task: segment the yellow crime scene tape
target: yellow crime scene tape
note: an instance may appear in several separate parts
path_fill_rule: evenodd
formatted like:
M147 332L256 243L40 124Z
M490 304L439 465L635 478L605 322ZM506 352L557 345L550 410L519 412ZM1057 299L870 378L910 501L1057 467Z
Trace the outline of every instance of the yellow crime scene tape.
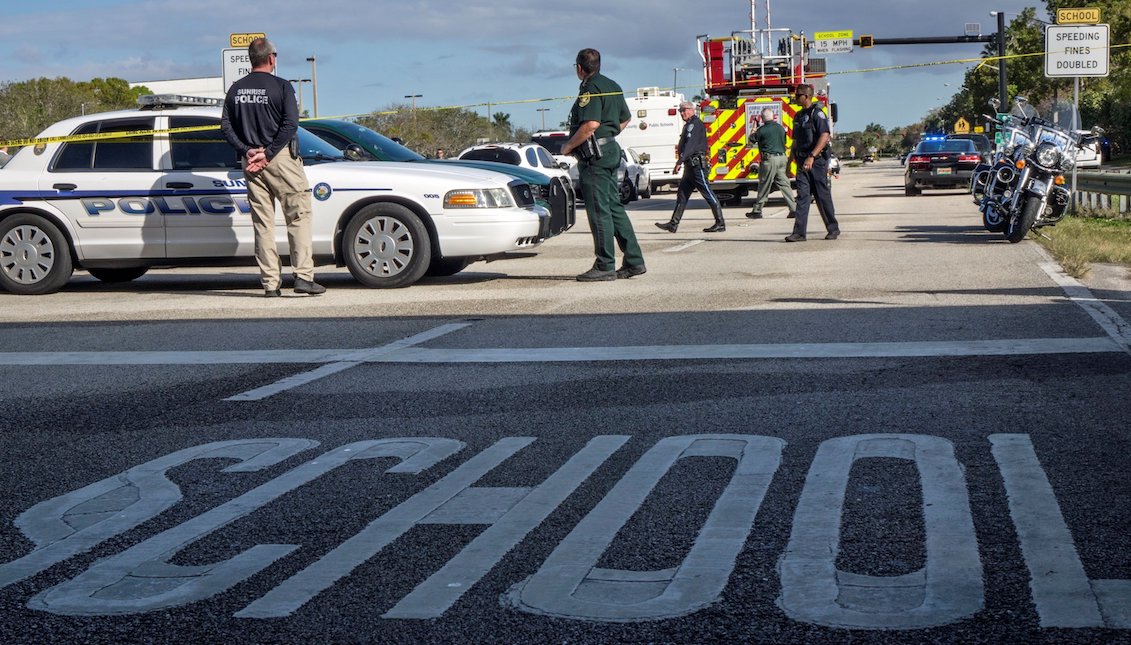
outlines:
M4 140L0 141L0 148L13 148L67 142L100 141L161 135L218 130L218 126L193 126L160 130L143 130ZM1018 59L1047 55L1044 50L1037 52L999 56L955 59L922 63L826 72L821 75L826 76L894 71L945 65L978 63L978 68L997 61ZM571 96L496 101L457 105L435 106L417 106L415 110L434 111L564 101L573 101L577 96ZM350 119L358 117L395 114L405 111L401 109L318 117L318 119ZM1131 43L1110 45L1109 49L1131 48ZM681 89L703 89L698 86L671 87L673 91ZM591 94L594 98L622 93ZM310 120L314 117L299 120Z

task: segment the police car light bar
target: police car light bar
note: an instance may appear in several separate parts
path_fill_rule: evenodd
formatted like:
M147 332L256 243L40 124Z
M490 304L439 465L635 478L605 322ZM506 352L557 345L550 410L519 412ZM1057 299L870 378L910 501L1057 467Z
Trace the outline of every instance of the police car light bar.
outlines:
M143 95L138 98L138 104L143 108L152 108L162 106L221 106L223 103L222 99L205 97L192 96L173 94L157 94L155 95Z

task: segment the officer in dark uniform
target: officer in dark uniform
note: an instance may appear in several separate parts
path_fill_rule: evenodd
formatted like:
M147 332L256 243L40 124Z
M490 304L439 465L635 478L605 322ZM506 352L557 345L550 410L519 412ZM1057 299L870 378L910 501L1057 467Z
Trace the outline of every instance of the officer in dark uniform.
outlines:
M596 259L591 269L577 276L578 282L602 281L633 277L646 272L643 256L632 225L619 198L617 176L622 150L614 138L629 124L631 114L620 86L600 73L601 64L599 51L587 48L579 51L574 67L581 83L578 97L571 110L569 122L571 137L562 148L562 154L573 154L579 158L578 167L583 198L593 239ZM616 263L614 240L623 253L623 263L618 270Z
M707 144L705 126L695 113L695 106L689 102L681 102L680 107L680 115L685 122L677 148L677 161L672 171L677 173L682 165L684 172L678 188L676 206L669 222L654 224L659 228L672 233L676 232L687 202L693 189L697 189L710 206L715 220L713 225L702 230L706 232L725 232L725 223L720 202L712 191L707 181Z
M828 147L831 137L831 131L828 119L815 99L812 85L802 84L797 87L794 100L803 107L794 119L794 136L793 159L797 166L796 182L797 188L795 219L793 232L785 238L786 242L806 241L807 222L810 203L815 195L820 214L827 230L826 240L835 240L840 235L839 225L836 219L828 178Z

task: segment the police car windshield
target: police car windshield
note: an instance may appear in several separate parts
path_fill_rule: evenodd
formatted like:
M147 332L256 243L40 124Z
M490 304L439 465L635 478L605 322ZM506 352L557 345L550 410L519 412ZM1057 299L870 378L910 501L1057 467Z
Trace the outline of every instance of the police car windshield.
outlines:
M297 135L300 155L305 162L312 162L316 163L347 160L342 152L308 131L300 127Z
M351 124L348 128L350 132L348 138L353 141L361 143L363 148L376 152L375 156L379 159L391 161L423 161L425 157L406 147L364 126Z

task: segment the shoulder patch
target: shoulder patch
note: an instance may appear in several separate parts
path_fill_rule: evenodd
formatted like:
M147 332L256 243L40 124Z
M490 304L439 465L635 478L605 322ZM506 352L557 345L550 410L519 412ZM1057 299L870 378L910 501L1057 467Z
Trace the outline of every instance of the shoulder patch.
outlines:
M589 92L585 92L578 97L578 103L579 107L586 107L589 103L591 99L591 96Z

